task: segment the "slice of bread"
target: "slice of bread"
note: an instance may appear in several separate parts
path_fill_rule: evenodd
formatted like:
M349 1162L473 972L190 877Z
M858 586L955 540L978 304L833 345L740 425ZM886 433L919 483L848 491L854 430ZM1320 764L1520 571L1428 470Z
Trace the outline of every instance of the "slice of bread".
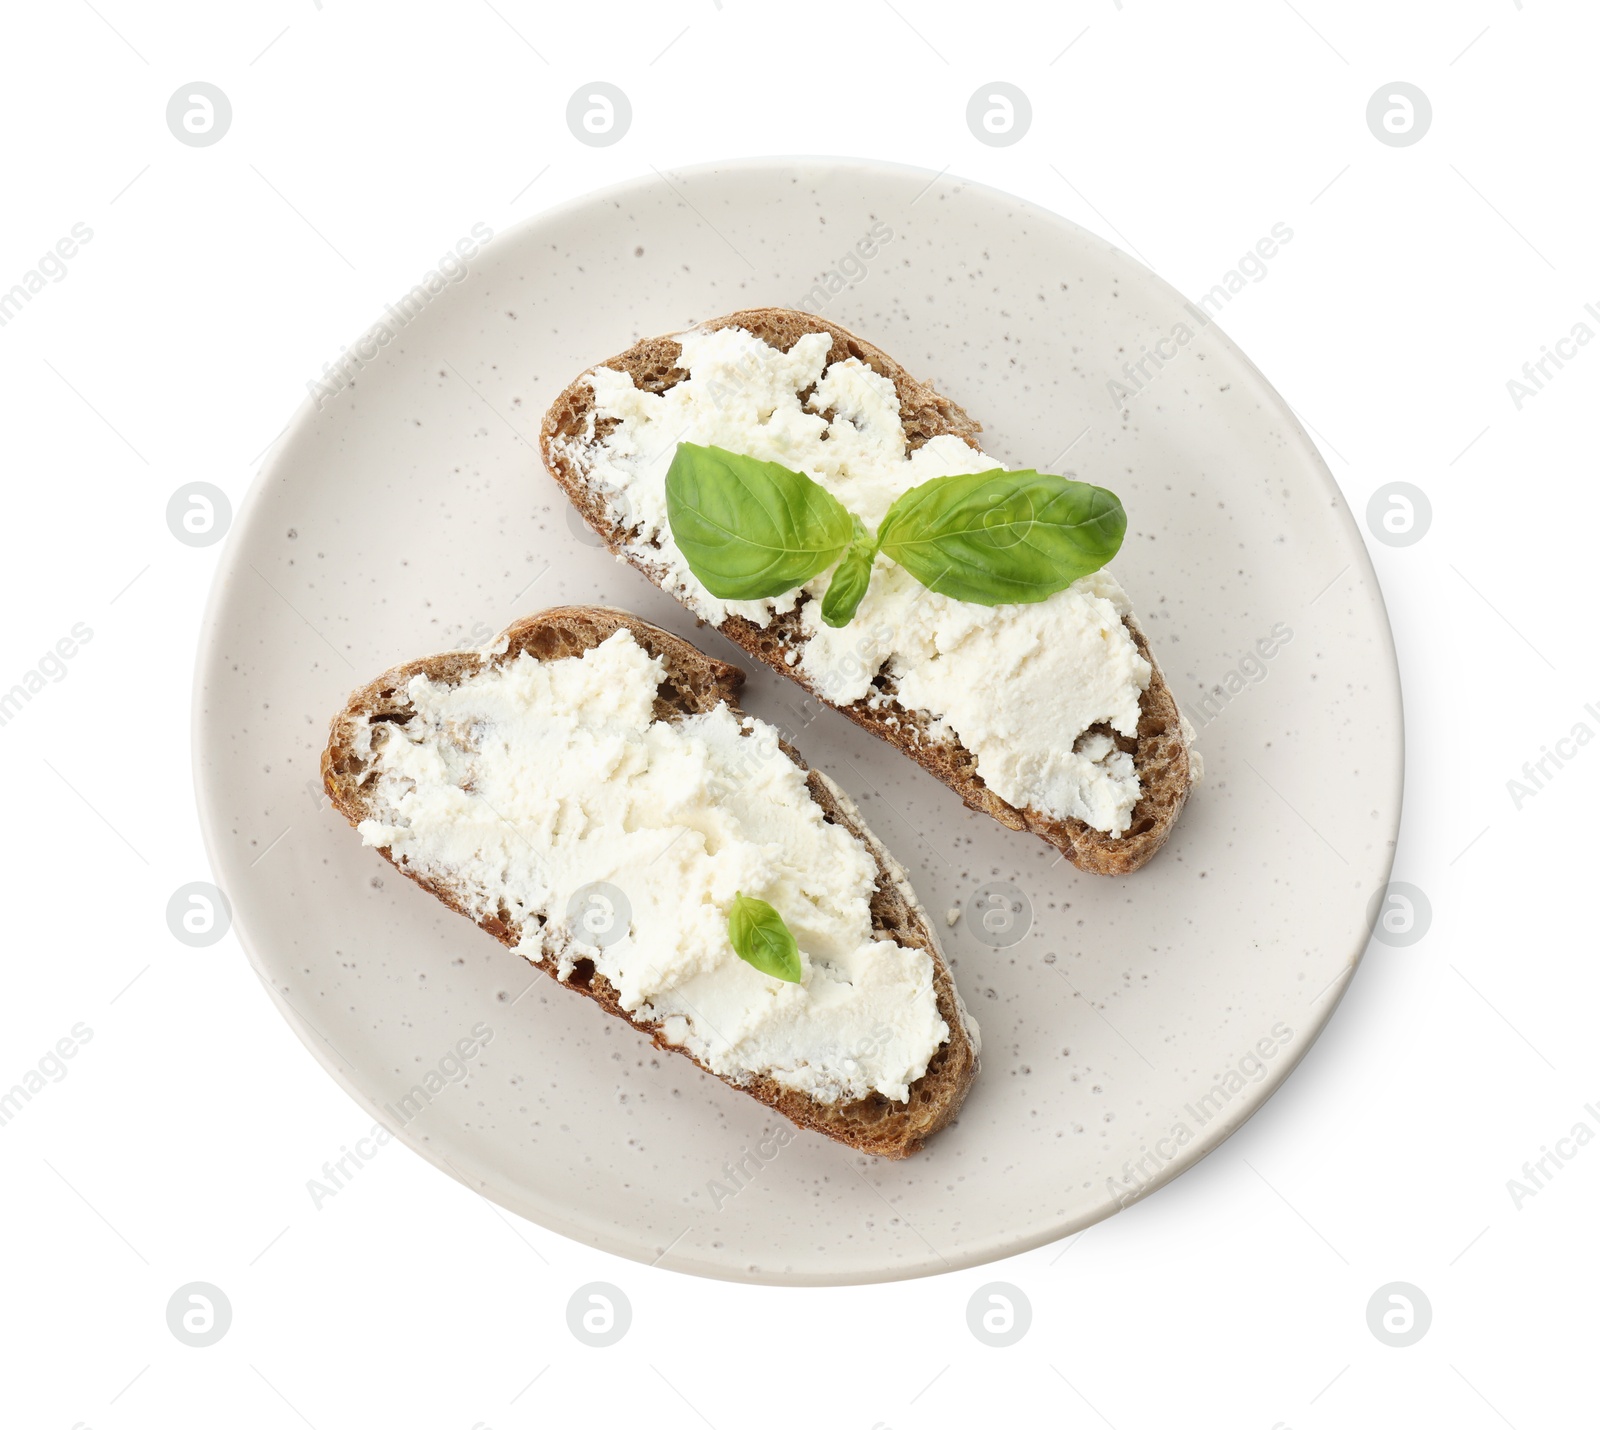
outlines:
M475 652L444 654L400 665L354 693L334 720L322 759L323 782L335 808L354 825L373 815L378 774L367 732L373 722L406 722L412 715L404 687L417 674L445 684L462 681L489 664L513 661L524 651L543 662L575 658L624 628L648 654L662 659L667 675L656 696L655 719L672 721L726 704L738 717L737 694L745 678L742 670L705 655L689 643L624 612L608 608L575 606L551 609L513 624L484 657ZM925 951L932 960L935 1001L949 1032L903 1104L877 1093L846 1103L821 1102L763 1075L741 1084L724 1079L795 1122L871 1155L902 1159L919 1150L926 1138L951 1123L969 1090L977 1067L977 1027L963 1006L931 924L902 869L865 826L851 800L825 775L808 767L791 745L779 740L781 752L807 774L806 787L828 822L843 827L866 848L879 870L870 908L875 935ZM531 922L520 935L505 916L480 919L479 926L559 982L557 962L568 936L540 918L537 944L530 945ZM654 1040L657 1046L681 1053L711 1071L687 1050L665 1041L656 1027L623 1009L616 988L582 957L564 986L582 993ZM465 914L459 888L447 878L429 878L380 848L379 853L448 906Z
M1119 835L1105 833L1076 818L1055 818L1036 809L1012 805L988 788L978 773L976 756L957 741L934 738L928 715L900 705L892 677L881 672L874 683L877 693L835 709L908 755L961 796L969 807L990 814L1008 828L1036 833L1078 868L1100 874L1126 874L1147 864L1168 837L1196 779L1198 762L1189 752L1190 734L1141 630L1131 616L1124 620L1139 654L1151 664L1151 680L1140 701L1137 737L1128 738L1101 724L1084 733L1104 733L1133 758L1141 789L1128 829ZM806 333L830 334L829 364L852 356L894 383L909 451L937 436L951 433L978 451L981 425L952 401L916 379L881 350L840 327L808 313L774 307L743 310L702 324L698 332L738 327L785 353ZM540 443L546 467L606 546L660 586L668 568L625 546L628 531L610 516L604 495L586 480L584 446L604 437L615 421L597 416L592 390L583 374L561 393L544 418ZM733 614L716 626L721 634L829 705L806 678L796 653L805 642L799 606L762 627ZM647 339L599 365L628 373L637 388L659 394L690 375L676 364L681 350L676 334Z

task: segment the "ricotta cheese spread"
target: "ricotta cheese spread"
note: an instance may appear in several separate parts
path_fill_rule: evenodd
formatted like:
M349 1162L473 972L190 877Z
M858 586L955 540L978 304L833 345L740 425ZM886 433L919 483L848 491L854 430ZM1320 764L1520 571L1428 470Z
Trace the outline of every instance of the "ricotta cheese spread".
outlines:
M618 990L622 1008L735 1083L761 1074L823 1102L851 1101L875 1092L902 1103L950 1032L937 1007L930 953L874 935L868 904L879 873L869 849L842 826L827 821L771 727L719 704L709 712L669 721L653 718L664 666L623 629L576 659L490 661L453 685L418 675L405 687L411 718L366 725L358 746L378 770L374 816L358 825L364 843L385 848L409 869L447 881L474 920L498 915L519 935L521 952L537 963L552 960L564 981L585 958ZM740 959L727 936L727 911L739 891L774 905L798 941L804 976L797 985L768 976ZM572 895L595 883L611 886L612 930L574 929Z
M763 628L809 595L801 610L803 645L785 658L830 703L885 702L874 678L889 675L899 703L928 717L934 739L960 743L975 756L978 775L1004 800L1057 818L1074 817L1113 837L1127 831L1140 790L1134 762L1104 730L1133 738L1151 671L1123 622L1130 601L1109 570L1101 569L1037 604L985 607L934 594L882 554L856 618L838 630L823 625L819 612L832 567L800 590L762 601L720 601L701 586L673 541L666 510L665 477L680 440L715 446L806 472L872 529L902 492L933 477L991 470L1002 465L953 435L940 435L909 452L894 384L855 357L828 364L829 334L806 334L786 354L739 328L682 334L679 364L690 376L658 395L637 388L629 374L600 366L589 374L596 417L611 420L607 432L590 431L566 451L607 503L608 514L626 531L627 551L665 570L661 584L712 625L736 614Z

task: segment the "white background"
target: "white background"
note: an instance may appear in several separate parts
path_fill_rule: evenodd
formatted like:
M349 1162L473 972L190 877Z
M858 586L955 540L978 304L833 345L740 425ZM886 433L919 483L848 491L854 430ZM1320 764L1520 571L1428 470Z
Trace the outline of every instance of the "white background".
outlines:
M0 1419L26 1427L515 1427L547 1422L960 1427L999 1415L1070 1427L1591 1424L1598 1146L1584 1145L1519 1206L1507 1183L1580 1121L1600 1132L1591 821L1600 749L1588 745L1518 810L1506 782L1600 703L1593 635L1593 408L1600 348L1585 348L1518 410L1506 383L1597 306L1593 7L1533 0L1428 5L1080 0L1054 6L656 0L600 6L289 0L243 7L68 0L7 10L1 114L8 137L0 292L81 221L94 237L0 332L8 527L0 688L9 688L79 621L94 636L0 733L11 888L0 1089L82 1022L93 1036L0 1133L6 1241ZM709 159L769 152L892 158L996 184L1104 234L1198 297L1280 220L1296 237L1226 312L1225 325L1309 424L1358 519L1377 486L1404 479L1430 495L1432 528L1405 549L1370 542L1394 624L1406 693L1407 807L1394 875L1426 891L1433 923L1411 948L1375 944L1331 1026L1281 1094L1216 1155L1163 1191L1074 1240L973 1272L896 1285L798 1292L700 1281L599 1255L504 1214L393 1144L318 1208L305 1184L371 1125L275 1013L232 939L195 951L169 935L164 908L177 886L209 877L192 809L188 706L195 639L217 551L180 545L165 526L173 489L205 479L240 500L308 380L477 220L497 229L606 183ZM586 148L565 127L567 97L596 78L626 90L634 124L615 146ZM221 143L186 148L166 128L167 98L196 78L222 87L235 115ZM1007 1350L983 1346L967 1329L968 1297L994 1279L1019 1287L1033 1307L1030 1332ZM979 144L964 122L968 97L998 79L1031 96L1033 128L1009 148ZM1389 148L1366 127L1368 97L1395 79L1422 87L1435 117L1420 143ZM566 1328L568 1296L593 1280L623 1289L632 1329L608 1350L581 1345ZM167 1330L168 1297L192 1280L222 1287L234 1311L226 1337L194 1349ZM1394 1280L1420 1287L1434 1311L1427 1336L1398 1350L1368 1330L1368 1298Z

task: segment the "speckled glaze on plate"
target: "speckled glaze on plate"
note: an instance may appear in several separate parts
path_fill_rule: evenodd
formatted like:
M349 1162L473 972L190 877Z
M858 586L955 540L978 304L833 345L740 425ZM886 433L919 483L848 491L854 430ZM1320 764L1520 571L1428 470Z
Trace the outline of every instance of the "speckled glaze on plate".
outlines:
M248 955L294 1029L354 1098L426 1158L506 1208L603 1250L696 1274L781 1284L866 1282L967 1267L1064 1237L1171 1179L1236 1130L1296 1065L1337 1003L1368 939L1368 903L1387 879L1400 809L1402 746L1398 677L1380 592L1352 518L1323 463L1279 396L1215 325L1202 326L1173 289L1122 253L1061 218L966 180L859 160L772 160L719 163L602 192L502 233L319 408L307 401L249 494L222 559L202 639L195 700L196 779L207 846ZM398 661L484 640L513 619L558 602L621 605L748 667L734 648L597 546L542 468L534 442L545 406L577 372L639 339L747 306L821 304L821 313L878 344L986 424L985 449L1006 462L1068 472L1118 490L1131 520L1116 570L1198 735L1207 771L1167 846L1143 872L1114 881L1076 872L1044 844L973 813L909 761L765 669L752 671L745 701L840 782L905 866L940 929L963 996L983 1027L983 1066L960 1120L909 1162L878 1163L809 1133L782 1143L776 1116L557 986L389 868L321 798L317 765L330 717L351 690ZM1009 947L982 942L980 921L944 916L992 882L1022 890L1032 922ZM1162 338L1171 353L1120 407L1107 385ZM877 224L893 232L869 259L840 263Z

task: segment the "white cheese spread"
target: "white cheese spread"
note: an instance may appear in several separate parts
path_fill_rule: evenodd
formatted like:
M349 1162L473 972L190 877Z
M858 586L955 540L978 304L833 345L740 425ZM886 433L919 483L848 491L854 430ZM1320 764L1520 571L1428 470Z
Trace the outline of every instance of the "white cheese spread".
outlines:
M901 1102L950 1032L937 1007L930 953L874 935L869 909L878 869L867 847L842 826L827 822L770 726L718 707L668 722L652 715L664 668L623 629L577 659L490 661L454 685L416 675L405 688L411 718L366 726L357 745L378 770L374 816L359 824L360 835L411 869L447 881L474 920L499 915L518 934L525 957L554 961L563 980L586 958L618 990L623 1008L736 1084L760 1073L823 1102L850 1101L875 1092ZM798 940L804 978L794 985L759 972L734 953L727 931L728 909L739 891L774 905ZM621 891L628 907L626 931L597 940L572 927L568 904L575 892L597 882Z
M832 630L819 617L832 567L804 587L803 645L784 659L831 703L885 702L872 682L882 672L893 678L898 702L929 717L934 738L959 743L972 753L982 780L1011 804L1058 818L1073 817L1115 837L1128 829L1140 789L1133 759L1096 725L1133 738L1151 671L1122 620L1131 607L1116 579L1103 568L1037 604L984 607L933 594L886 557L879 555L866 597L849 625ZM994 469L1001 464L952 435L937 436L909 454L893 383L853 357L827 365L828 334L806 334L785 354L739 328L683 334L679 364L690 376L658 395L637 389L629 374L602 367L589 374L597 416L615 421L598 440L594 429L567 449L625 531L628 552L666 569L662 584L712 625L737 614L762 627L798 604L801 591L762 601L719 601L698 582L673 541L666 513L665 477L679 441L713 445L806 472L873 529L899 494L933 477Z

